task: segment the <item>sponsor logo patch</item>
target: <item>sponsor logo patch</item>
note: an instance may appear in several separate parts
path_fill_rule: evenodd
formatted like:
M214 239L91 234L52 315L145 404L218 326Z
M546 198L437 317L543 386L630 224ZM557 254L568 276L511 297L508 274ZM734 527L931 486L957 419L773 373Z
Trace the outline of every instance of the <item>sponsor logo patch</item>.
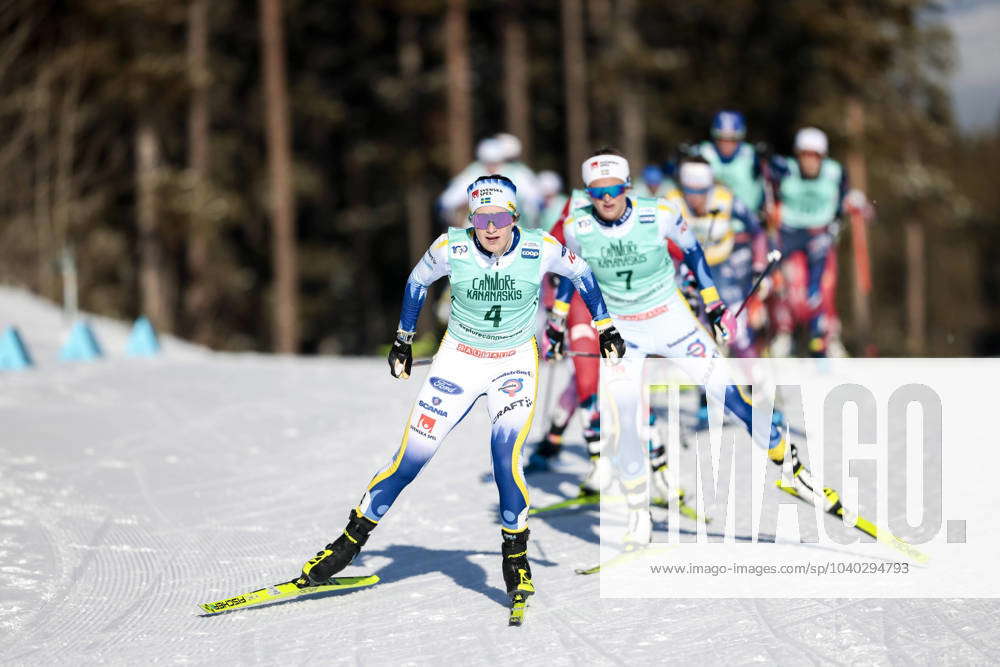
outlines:
M427 433L431 433L436 423L435 419L425 414L421 414L417 424L418 429L426 431Z
M491 421L494 425L505 414L522 406L529 409L533 404L532 399L525 397L523 397L512 402L506 406L504 408L494 415Z
M458 385L446 379L434 376L429 379L431 386L445 394L456 395L463 393L463 389Z
M453 255L460 255L464 254L468 252L468 248L467 244L456 244L451 246L451 251Z
M690 343L687 347L687 355L690 357L697 357L704 358L706 353L705 345L700 341L697 340Z
M536 259L540 256L540 252L538 249L534 249L525 247L521 251L521 257L525 259Z
M522 379L518 378L512 378L507 380L500 386L498 390L512 397L523 389L524 383Z
M447 411L441 409L433 406L421 400L418 401L418 405L429 412L436 414L443 417L447 417L448 415Z

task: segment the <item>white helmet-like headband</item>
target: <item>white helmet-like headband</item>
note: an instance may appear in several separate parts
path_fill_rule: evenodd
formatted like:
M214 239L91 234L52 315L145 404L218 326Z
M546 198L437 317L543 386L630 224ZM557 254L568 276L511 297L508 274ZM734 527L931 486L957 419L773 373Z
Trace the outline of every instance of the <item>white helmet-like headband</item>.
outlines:
M628 161L624 157L610 154L602 154L586 159L582 165L582 175L585 186L589 186L595 180L608 177L622 180L625 184L630 184L630 174Z
M495 177L482 177L473 182L467 189L469 210L471 214L482 206L500 206L507 209L513 214L518 215L516 203L516 187L507 180Z

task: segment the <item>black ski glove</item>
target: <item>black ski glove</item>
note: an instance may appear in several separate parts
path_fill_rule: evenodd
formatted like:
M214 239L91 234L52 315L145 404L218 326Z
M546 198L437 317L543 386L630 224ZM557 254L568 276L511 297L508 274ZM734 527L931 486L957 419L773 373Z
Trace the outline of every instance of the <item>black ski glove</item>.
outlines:
M550 359L559 360L563 359L565 352L565 318L561 318L556 315L552 315L548 318L548 322L545 334L549 343L549 347L546 354L546 359Z
M415 332L409 332L398 330L391 349L388 356L388 362L392 376L398 378L405 379L409 378L412 365L412 342Z
M617 330L613 325L609 325L599 331L599 337L600 353L603 358L607 358L614 359L623 357L625 353L625 342Z

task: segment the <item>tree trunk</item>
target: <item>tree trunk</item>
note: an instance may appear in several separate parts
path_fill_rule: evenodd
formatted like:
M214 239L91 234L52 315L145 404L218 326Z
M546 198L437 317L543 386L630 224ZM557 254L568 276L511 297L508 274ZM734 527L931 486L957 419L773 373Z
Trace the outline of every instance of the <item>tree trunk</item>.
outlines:
M163 246L160 238L157 194L159 175L160 150L157 136L153 125L148 118L139 118L135 139L137 219L140 257L139 278L142 310L158 330L170 330L172 325L166 292L164 276L165 264Z
M51 100L48 77L43 74L38 77L36 84L33 116L34 124L34 200L33 215L37 238L37 256L38 288L41 295L51 300L56 298L55 264L56 256L51 207L51 139L50 134Z
M583 160L587 157L589 136L588 127L588 110L586 84L586 63L583 45L584 31L581 0L561 0L561 24L562 24L565 108L567 135L567 183L571 186L580 182L580 171Z
M446 23L447 113L447 119L449 138L449 168L453 174L457 174L470 162L472 155L473 120L472 115L472 95L467 17L467 6L465 0L448 0Z
M423 53L420 41L418 20L413 13L403 13L400 24L398 49L400 74L405 86L404 92L405 98L404 112L408 122L404 124L409 148L405 155L403 166L406 175L405 208L407 223L409 259L412 266L417 263L430 244L433 226L430 196L424 177L423 159L417 147L421 144L422 113L417 104L416 84L423 66ZM422 311L418 324L425 328L430 322L432 308L428 305Z
M618 79L622 86L618 98L618 111L621 135L622 148L634 171L638 174L646 163L645 146L645 120L642 107L642 83L632 62L634 56L639 46L639 36L635 28L636 14L636 0L619 0L616 10L616 67L619 75Z
M846 164L852 187L867 192L867 172L863 149L863 143L865 123L864 108L859 98L853 96L848 99L845 117L847 137L849 141L849 150L847 155ZM860 236L854 239L854 248L864 248L868 257L859 257L856 250L852 256L855 267L852 295L854 318L854 331L867 333L871 331L870 296L859 266L870 272L870 253L866 224L852 224L852 233ZM865 343L870 350L873 342L870 338Z
M910 222L905 227L906 266L907 318L908 329L906 340L907 353L913 356L922 356L926 350L926 274L924 230L920 223Z
M210 261L211 225L206 216L207 197L209 189L209 93L210 75L208 65L208 44L209 36L207 0L191 0L188 9L187 66L191 94L188 111L188 157L191 182L191 199L186 259L190 277L185 296L185 313L191 337L196 342L207 345L211 342L214 319L211 309L213 300L212 275Z
M291 140L286 75L282 1L278 0L260 0L260 22L263 46L264 89L267 131L267 145L271 190L272 224L272 259L275 276L273 295L274 319L274 348L278 353L292 354L297 351L299 343L296 232L292 178Z
M503 42L505 121L506 130L519 138L522 144L522 160L528 163L531 146L530 99L530 81L528 65L528 42L523 16L523 3L519 1L512 3L503 11Z

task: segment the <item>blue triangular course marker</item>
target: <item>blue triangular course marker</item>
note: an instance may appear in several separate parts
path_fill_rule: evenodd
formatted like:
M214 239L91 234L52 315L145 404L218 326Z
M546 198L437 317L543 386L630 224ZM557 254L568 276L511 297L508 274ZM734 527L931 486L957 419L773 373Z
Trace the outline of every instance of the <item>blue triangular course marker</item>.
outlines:
M0 336L0 370L15 370L28 368L32 366L33 362L27 349L19 333L15 327L9 326L4 331L2 336Z
M90 326L86 321L82 320L75 323L65 344L62 348L60 354L60 359L64 361L86 361L98 359L102 356L102 351Z
M136 320L127 343L126 352L128 356L135 357L154 356L159 352L160 346L156 332L148 318L143 316Z

